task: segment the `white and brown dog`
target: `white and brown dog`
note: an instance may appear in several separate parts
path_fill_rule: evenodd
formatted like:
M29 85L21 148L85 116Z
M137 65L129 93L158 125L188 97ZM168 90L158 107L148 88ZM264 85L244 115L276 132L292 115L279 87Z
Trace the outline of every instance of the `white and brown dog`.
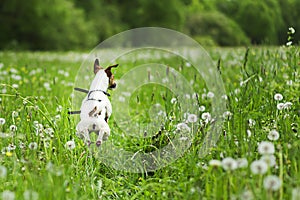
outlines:
M97 58L94 63L94 71L95 77L91 84L90 89L87 93L87 95L82 102L80 110L80 121L76 127L77 133L79 137L83 138L86 144L90 146L91 142L89 134L92 132L96 133L98 136L96 141L96 145L100 146L103 140L107 140L107 139L110 134L110 129L107 122L112 112L112 107L110 102L108 98L109 94L107 93L107 89L112 89L116 87L116 83L114 81L114 77L111 71L111 69L118 66L118 64L110 66L105 69L99 65L99 61Z

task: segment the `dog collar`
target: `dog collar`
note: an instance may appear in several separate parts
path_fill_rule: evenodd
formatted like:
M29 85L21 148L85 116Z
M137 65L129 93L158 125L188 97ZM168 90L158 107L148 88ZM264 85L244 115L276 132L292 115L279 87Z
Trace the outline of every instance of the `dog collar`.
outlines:
M88 100L91 93L99 91L104 93L105 95L110 96L110 94L105 91L101 90L91 90L90 92L89 90L88 96Z

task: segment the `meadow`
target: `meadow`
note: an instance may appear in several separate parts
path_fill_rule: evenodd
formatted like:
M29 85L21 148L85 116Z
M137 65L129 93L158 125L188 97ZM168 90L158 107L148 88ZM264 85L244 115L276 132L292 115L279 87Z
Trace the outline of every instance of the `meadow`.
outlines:
M170 89L154 84L144 85L135 89L132 93L120 92L121 86L111 92L113 114L109 123L112 133L107 142L133 153L140 152L148 153L166 146L173 140L188 144L178 156L157 170L143 171L143 167L137 172L116 169L99 158L99 154L105 158L105 150L89 149L76 134L76 117L66 114L73 108L72 104L74 96L73 90L75 78L80 66L88 54L79 52L0 52L0 199L127 199L289 199L300 200L300 95L300 57L299 48L295 46L283 47L220 48L207 49L222 79L226 92L222 97L227 108L223 115L222 131L216 144L210 147L206 156L199 156L205 135L213 125L215 116L211 115L213 100L217 95L208 90L204 81L187 61L172 57L162 57L150 53L144 58L135 57L131 60L118 60L120 67L114 70L117 84L123 74L136 65L146 63L166 63L188 79L195 93L185 98L196 100L197 108L194 113L181 113L182 106ZM123 126L117 123L114 116L126 114L122 109L122 104L128 104L130 120ZM138 134L128 134L134 124L141 128ZM189 141L181 134L182 128L193 135ZM115 160L117 166L125 165L125 160ZM127 133L120 127L128 127ZM123 99L128 97L128 102Z

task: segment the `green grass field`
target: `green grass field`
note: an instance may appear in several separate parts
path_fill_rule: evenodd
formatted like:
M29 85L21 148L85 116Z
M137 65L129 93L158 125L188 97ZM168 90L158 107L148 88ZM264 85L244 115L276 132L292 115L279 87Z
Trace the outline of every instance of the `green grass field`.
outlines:
M0 52L0 199L150 199L300 199L300 58L299 47L272 47L250 48L248 54L246 48L217 48L208 50L223 79L227 97L223 99L227 106L221 133L218 141L203 158L198 156L206 133L213 125L213 120L207 119L207 114L211 113L211 108L214 95L208 91L205 83L192 66L188 67L185 61L172 57L149 56L140 60L119 60L120 67L114 70L117 84L122 75L136 65L149 62L166 63L189 79L194 90L197 94L197 112L194 123L182 113L180 103L174 103L174 96L171 91L160 85L151 84L137 88L130 96L128 104L130 119L127 126L138 124L145 136L130 134L123 132L114 119L114 115L125 111L113 109L122 106L123 99L116 96L119 88L111 92L111 97L121 101L116 106L112 100L113 114L110 121L111 135L107 142L132 153L141 152L148 153L166 146L173 139L185 140L181 135L179 139L175 125L184 121L193 135L190 145L179 158L163 167L151 172L131 173L125 170L117 170L101 161L95 151L91 151L76 135L76 117L66 114L72 107L72 96L75 78L79 69L87 54L70 52ZM157 105L164 113L158 116L153 105ZM123 161L115 160L116 164L121 165ZM153 137L146 137L148 133Z

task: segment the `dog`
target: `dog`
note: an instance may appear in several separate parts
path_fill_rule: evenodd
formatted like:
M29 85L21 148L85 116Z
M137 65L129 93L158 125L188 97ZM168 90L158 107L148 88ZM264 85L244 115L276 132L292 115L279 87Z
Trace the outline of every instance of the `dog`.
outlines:
M90 89L87 93L87 96L83 99L82 104L80 110L80 121L76 127L77 135L85 140L84 141L89 147L91 143L90 137L90 133L93 132L97 134L98 136L95 144L99 147L103 141L107 140L110 134L110 128L108 125L108 121L112 113L112 107L110 102L108 98L109 94L106 90L116 88L116 84L114 80L114 76L110 70L118 66L117 64L110 66L105 69L99 65L99 61L97 58L94 63L93 72L94 70L95 77L91 84Z

